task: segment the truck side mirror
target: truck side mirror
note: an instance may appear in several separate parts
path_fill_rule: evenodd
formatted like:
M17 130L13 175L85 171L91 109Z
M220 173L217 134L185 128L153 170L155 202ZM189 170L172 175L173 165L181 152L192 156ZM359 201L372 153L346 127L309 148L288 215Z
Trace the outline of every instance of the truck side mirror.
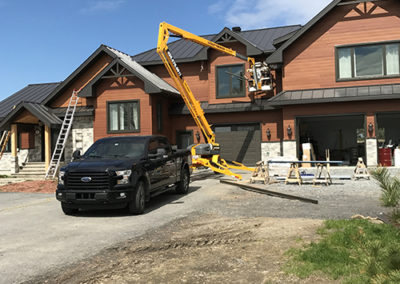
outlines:
M80 159L81 158L81 154L80 150L75 150L72 155L74 161L75 160Z

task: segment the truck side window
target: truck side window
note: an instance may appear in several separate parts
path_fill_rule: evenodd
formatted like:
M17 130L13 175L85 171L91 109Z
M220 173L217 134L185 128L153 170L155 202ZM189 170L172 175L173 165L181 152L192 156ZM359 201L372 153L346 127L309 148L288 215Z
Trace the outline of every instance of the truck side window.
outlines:
M151 141L150 142L148 148L148 154L157 154L157 149L159 145L159 144L157 140L153 140Z
M166 139L160 139L159 142L159 146L157 147L164 149L165 149L167 155L171 155L172 153L171 147L170 146L168 142L166 141L164 140Z

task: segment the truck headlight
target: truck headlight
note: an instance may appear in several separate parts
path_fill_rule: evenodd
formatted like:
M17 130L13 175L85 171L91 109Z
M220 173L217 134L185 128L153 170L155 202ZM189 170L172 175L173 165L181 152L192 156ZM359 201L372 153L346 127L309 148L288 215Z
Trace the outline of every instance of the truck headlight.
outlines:
M131 170L124 170L120 171L116 171L116 175L121 177L123 177L117 180L117 184L128 184L129 182L129 178L132 172Z
M60 171L58 177L58 184L63 185L64 185L64 179L65 171Z

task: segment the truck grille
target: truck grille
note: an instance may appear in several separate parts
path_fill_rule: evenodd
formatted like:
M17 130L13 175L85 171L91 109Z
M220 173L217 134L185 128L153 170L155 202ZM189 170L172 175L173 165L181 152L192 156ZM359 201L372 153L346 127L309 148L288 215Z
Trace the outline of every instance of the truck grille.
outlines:
M109 175L105 172L93 172L85 173L79 172L77 173L68 173L66 177L66 188L70 189L83 190L105 190L111 188L111 180ZM88 182L83 182L81 178L89 177L92 179Z

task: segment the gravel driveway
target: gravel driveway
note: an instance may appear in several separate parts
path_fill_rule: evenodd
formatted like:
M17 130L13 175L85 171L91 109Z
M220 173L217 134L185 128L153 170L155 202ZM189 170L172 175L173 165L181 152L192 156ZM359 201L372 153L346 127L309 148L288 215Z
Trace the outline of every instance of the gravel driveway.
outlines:
M206 174L203 179L195 178L191 185L191 192L185 196L176 195L172 192L164 194L151 201L145 214L140 216L130 216L121 211L105 211L83 212L77 217L63 216L59 204L51 194L0 193L0 223L2 224L0 232L0 270L2 275L0 283L15 283L22 282L51 271L58 271L62 268L94 255L103 249L127 240L134 240L139 236L162 227L167 228L169 223L191 216L218 216L218 218L243 218L266 217L319 219L336 218L349 218L356 213L375 217L385 210L379 206L380 189L373 181L337 181L331 186L294 185L272 184L268 189L307 197L320 200L318 205L268 196L246 191L230 185L221 184L216 176Z

